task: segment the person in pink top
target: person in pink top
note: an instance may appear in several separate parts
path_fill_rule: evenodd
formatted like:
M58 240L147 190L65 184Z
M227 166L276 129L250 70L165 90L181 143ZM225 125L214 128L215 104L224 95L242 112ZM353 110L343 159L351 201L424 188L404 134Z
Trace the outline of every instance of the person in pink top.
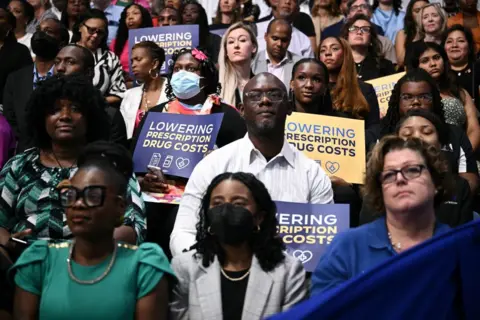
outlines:
M147 9L137 4L131 4L126 6L121 15L119 26L116 37L110 45L110 50L114 52L119 57L124 73L125 78L129 83L129 55L128 44L129 30L141 28L153 27L151 16Z
M13 155L13 151L15 147L15 142L16 142L13 131L4 116L0 114L0 170L7 161L8 161L11 155Z

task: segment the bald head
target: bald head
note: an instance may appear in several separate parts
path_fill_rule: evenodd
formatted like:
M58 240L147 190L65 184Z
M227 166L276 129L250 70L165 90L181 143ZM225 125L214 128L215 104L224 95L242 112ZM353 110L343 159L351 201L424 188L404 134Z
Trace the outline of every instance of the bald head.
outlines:
M287 93L287 90L283 82L274 75L270 73L266 72L261 73L256 75L248 81L244 88L243 95L244 101L246 96L250 91L262 88L263 87L268 87L268 88L281 90L282 92Z

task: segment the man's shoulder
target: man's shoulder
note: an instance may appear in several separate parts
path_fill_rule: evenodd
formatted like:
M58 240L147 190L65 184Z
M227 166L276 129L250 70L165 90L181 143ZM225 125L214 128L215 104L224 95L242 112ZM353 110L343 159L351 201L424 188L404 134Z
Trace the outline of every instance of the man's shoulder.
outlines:
M10 79L16 82L16 81L20 80L21 77L25 77L26 75L30 75L32 78L33 80L33 74L34 64L32 63L17 70L9 74L8 79ZM16 83L17 85L19 84L17 83Z

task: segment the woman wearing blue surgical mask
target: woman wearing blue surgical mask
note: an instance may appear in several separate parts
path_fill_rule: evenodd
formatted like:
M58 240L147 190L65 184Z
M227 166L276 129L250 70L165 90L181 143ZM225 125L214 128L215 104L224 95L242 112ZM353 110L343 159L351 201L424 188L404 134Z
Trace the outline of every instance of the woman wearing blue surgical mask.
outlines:
M188 319L193 320L208 319L251 320L262 319L274 314L285 311L304 299L306 295L306 277L302 264L296 259L284 253L285 246L277 235L276 206L264 185L252 174L243 172L231 173L227 172L219 175L211 182L203 198L200 213L200 221L197 225L196 245L189 251L175 257L172 261L172 267L178 279L173 291L170 306L170 319Z
M165 86L165 91L169 101L152 107L148 112L163 112L188 115L203 115L217 113L223 113L223 120L216 141L216 146L221 147L243 137L246 133L246 127L244 121L236 109L222 101L218 95L220 89L218 72L209 56L203 50L194 48L177 50L172 57L171 65ZM163 208L158 208L158 204L148 203L147 208L147 217L149 212L163 212L162 216L154 213L149 221L149 233L162 239L149 239L158 241L164 250L169 253L168 245L169 235L172 230L178 206L169 204L161 204ZM165 175L159 170L154 171L150 170L140 181L142 191L158 194L165 194L169 197L179 197L183 192L187 179ZM135 130L132 148L136 145L137 135L141 132L145 118L145 116ZM165 230L155 230L156 223L152 223L152 219L168 219L159 223Z

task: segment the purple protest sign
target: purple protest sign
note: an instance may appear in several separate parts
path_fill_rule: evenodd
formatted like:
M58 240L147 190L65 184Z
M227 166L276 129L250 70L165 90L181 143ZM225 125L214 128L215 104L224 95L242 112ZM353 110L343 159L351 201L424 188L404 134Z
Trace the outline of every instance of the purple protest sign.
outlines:
M177 25L175 26L165 26L149 28L144 28L129 30L129 57L131 57L132 52L132 48L136 43L144 41L152 41L165 50L166 59L160 70L161 74L168 74L168 68L172 62L172 56L175 51L184 48L193 48L199 45L199 25Z
M276 201L278 226L277 231L287 248L288 253L302 262L304 267L307 272L311 272L315 269L320 257L325 251L327 245L331 243L335 235L348 229L349 227L349 204L320 204L298 203L284 202Z
M189 178L195 166L204 156L206 152L213 149L223 118L223 113L207 115L185 115L156 112L148 112L136 144L133 156L134 166L134 171L142 173L147 171L147 166L159 167L166 174L182 177Z

